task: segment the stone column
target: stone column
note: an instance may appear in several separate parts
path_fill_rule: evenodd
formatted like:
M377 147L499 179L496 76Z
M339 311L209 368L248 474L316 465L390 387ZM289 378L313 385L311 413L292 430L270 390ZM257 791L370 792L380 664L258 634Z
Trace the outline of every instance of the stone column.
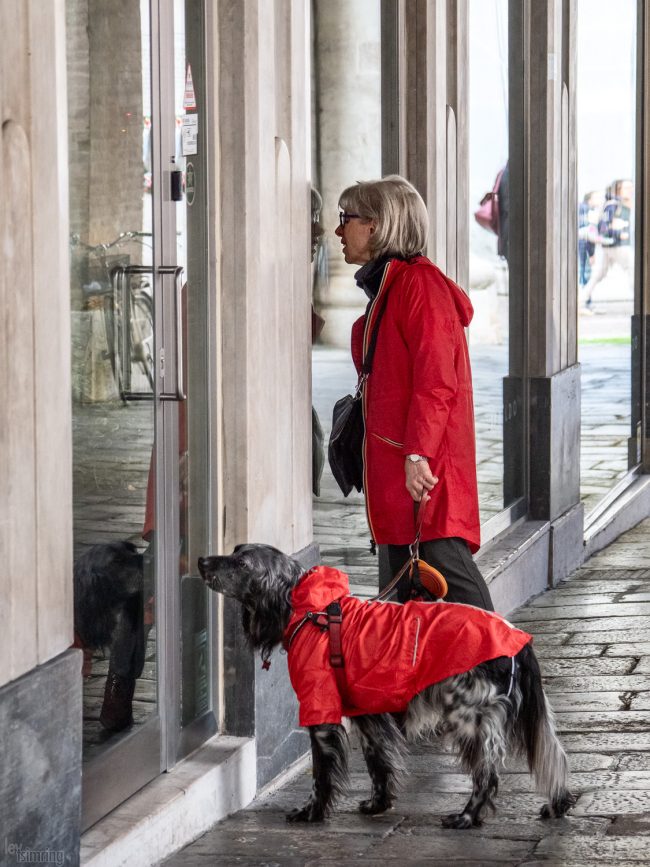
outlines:
M316 162L313 173L314 181L323 198L322 220L329 265L329 285L319 292L316 303L326 321L320 340L329 345L349 347L351 323L364 311L366 299L353 280L358 266L346 265L341 254L340 240L333 234L338 222L338 198L343 189L356 181L379 178L381 174L381 125L380 0L314 0L314 95Z
M575 32L577 8L576 1L542 0L530 4L528 51L524 61L528 66L527 91L529 148L531 153L524 192L530 202L536 203L529 216L528 238L533 239L526 265L529 303L528 358L530 381L530 517L551 521L550 584L574 569L582 560L583 507L580 501L580 367L577 363L577 307L576 268L567 265L576 262L575 85ZM511 171L510 191L514 184Z

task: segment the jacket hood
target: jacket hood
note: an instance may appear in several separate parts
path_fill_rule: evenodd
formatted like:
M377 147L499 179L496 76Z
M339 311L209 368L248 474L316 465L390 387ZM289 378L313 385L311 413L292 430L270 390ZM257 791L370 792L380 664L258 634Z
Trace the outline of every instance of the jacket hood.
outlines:
M463 327L468 327L474 315L474 310L468 295L464 290L448 277L440 272L441 275L449 288L456 309L458 313L459 319Z
M345 573L333 568L325 566L318 566L306 573L293 590L291 596L293 615L303 616L309 611L323 611L332 602L350 594L348 577Z
M444 281L448 288L460 321L463 327L468 327L474 315L474 310L468 295L464 290L448 277L433 263L426 256L417 256L407 261L392 259L388 278L390 282L405 268L414 265L419 265L428 266L434 269L440 279Z

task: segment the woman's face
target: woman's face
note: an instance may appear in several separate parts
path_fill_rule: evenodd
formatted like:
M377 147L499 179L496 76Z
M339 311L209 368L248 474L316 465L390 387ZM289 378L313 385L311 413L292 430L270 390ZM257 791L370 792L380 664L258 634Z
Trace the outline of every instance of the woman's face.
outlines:
M345 225L336 227L335 233L341 240L343 247L343 253L346 263L362 265L371 260L372 254L370 247L370 241L375 229L375 221L366 221L359 217L351 217Z

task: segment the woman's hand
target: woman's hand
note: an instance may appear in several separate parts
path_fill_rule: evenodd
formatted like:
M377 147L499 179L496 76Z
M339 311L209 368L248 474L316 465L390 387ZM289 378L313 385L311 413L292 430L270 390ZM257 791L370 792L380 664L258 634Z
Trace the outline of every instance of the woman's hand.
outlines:
M407 458L405 462L406 487L410 495L414 501L419 502L425 493L432 491L439 479L433 475L426 459L414 463Z

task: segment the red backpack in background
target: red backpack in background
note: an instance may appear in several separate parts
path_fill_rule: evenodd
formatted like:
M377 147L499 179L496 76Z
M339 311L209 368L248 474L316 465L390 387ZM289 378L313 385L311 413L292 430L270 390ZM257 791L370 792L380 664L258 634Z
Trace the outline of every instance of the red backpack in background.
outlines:
M474 214L475 219L479 225L499 236L499 189L504 169L501 169L497 174L492 191L485 194L480 203L479 207Z

